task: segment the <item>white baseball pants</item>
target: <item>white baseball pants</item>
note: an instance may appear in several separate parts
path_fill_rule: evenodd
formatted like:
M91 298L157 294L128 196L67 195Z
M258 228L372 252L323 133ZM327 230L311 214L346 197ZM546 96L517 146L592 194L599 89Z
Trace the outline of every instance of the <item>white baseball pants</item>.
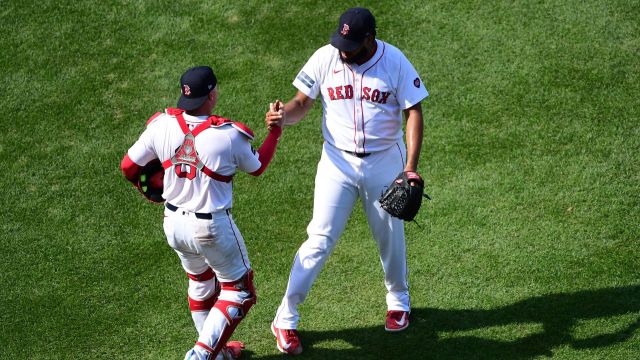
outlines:
M212 213L212 219L197 219L196 214L181 208L174 211L165 208L164 229L169 244L175 251L180 259L182 266L187 273L195 275L205 273L210 267L220 282L233 282L240 279L250 271L250 265L244 240L229 211L223 211ZM230 329L226 330L229 326L228 314L212 309L203 309L196 311L192 311L192 317L199 334L198 343L213 349L217 346L219 340L223 335L230 336L237 323ZM191 299L197 300L210 297L210 292L215 290L213 280L206 283L190 279L188 292ZM253 295L243 290L227 291L223 288L217 301L226 301L240 306L246 298Z
M211 267L220 282L231 282L239 279L251 269L244 240L230 213L226 211L212 213L213 220L196 218L195 214L178 207L175 212L165 208L164 230L169 244L179 256L182 266L187 273L194 274L201 274Z
M410 311L410 302L407 276L406 251L403 221L392 217L380 207L377 200L404 167L406 156L405 144L400 142L389 149L360 158L340 150L325 141L315 180L313 217L307 228L308 238L300 247L294 259L286 291L275 317L274 323L276 327L286 329L296 329L299 319L298 307L305 299L312 285L337 243L346 225L357 199L361 198L370 229L377 244L385 276L384 281L387 291L386 300L388 310Z

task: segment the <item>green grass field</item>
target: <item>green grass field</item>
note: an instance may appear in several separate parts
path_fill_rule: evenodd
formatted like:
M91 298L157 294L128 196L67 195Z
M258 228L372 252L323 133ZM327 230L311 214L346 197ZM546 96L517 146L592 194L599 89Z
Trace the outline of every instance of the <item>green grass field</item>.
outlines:
M292 80L309 56L328 41L340 13L352 5L368 6L378 19L378 37L401 48L420 73L432 95L423 104L426 121L424 145L419 168L433 201L425 204L416 224L407 225L413 316L409 330L391 335L383 330L385 307L381 265L361 208L357 207L340 242L302 308L301 335L305 349L301 359L640 359L640 0L424 1L381 2L301 1L59 1L4 0L0 9L0 98L4 115L0 125L0 217L0 359L181 359L196 339L186 300L187 279L162 233L162 208L146 202L121 176L118 162L143 129L147 117L177 101L180 73L194 65L210 64L219 77L220 101L215 113L247 123L256 131L258 145L265 138L264 114L270 101L293 96ZM235 183L234 217L245 238L256 275L259 300L233 337L248 344L243 359L280 359L268 326L284 292L290 265L311 217L313 180L322 143L318 103L302 123L286 129L272 166L262 178L239 175Z

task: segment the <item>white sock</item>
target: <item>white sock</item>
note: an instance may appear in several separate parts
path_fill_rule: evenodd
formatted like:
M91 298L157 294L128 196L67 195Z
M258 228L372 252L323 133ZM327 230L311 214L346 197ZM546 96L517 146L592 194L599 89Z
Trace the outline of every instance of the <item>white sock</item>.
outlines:
M192 311L191 313L194 324L199 335L201 333L204 323L209 313L209 311Z

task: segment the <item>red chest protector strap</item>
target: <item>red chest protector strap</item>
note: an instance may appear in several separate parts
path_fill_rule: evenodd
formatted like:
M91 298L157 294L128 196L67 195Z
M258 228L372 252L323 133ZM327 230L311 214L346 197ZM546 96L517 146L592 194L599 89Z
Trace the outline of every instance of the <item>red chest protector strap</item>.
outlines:
M218 126L231 121L216 117L210 117L205 121L197 126L191 131L185 120L181 109L169 108L167 114L175 116L181 129L185 135L183 143L178 149L173 157L163 162L162 165L165 170L180 164L184 164L199 170L215 180L228 183L232 181L233 176L221 175L208 168L199 158L195 149L195 137L205 130L209 128L213 125ZM186 175L190 179L195 178L195 172L191 172L192 176ZM180 169L176 168L176 173Z

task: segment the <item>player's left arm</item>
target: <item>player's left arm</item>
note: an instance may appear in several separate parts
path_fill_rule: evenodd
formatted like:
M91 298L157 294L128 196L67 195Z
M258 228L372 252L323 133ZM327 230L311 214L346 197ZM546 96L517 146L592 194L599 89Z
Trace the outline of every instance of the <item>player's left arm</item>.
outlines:
M124 155L124 156L121 162L120 167L121 170L126 179L136 186L138 182L140 174L142 167L134 162L130 157L128 153Z
M407 162L404 171L411 172L417 172L417 168L423 139L423 117L421 105L421 101L404 110L403 111L406 121L406 134L407 156Z
M157 125L149 124L147 126L138 139L125 154L120 164L120 168L125 178L137 187L140 174L144 165L157 157L153 145L153 138L154 130ZM150 121L157 117L155 115L148 121Z
M399 65L400 69L398 83L399 84L396 95L399 103L404 109L403 113L406 120L406 133L407 161L404 170L405 172L414 173L408 175L418 176L417 170L423 138L423 128L424 126L421 102L429 95L422 80L413 66L403 54L399 53Z

